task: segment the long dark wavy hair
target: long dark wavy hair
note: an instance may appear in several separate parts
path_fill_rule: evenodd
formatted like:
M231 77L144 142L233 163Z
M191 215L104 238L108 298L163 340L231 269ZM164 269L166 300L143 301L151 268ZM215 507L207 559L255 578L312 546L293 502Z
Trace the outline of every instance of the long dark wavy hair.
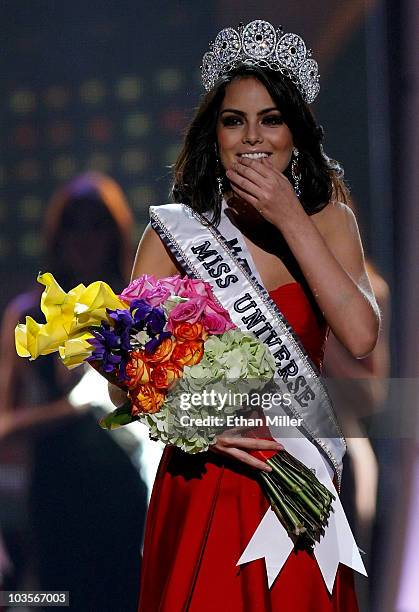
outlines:
M224 98L226 87L235 77L255 77L265 86L281 113L283 121L291 131L295 147L299 150L299 170L302 178L300 183L301 195L300 200L307 214L311 215L323 209L332 198L347 203L349 192L343 180L343 170L339 163L327 157L322 147L323 129L316 121L312 112L296 87L289 78L269 69L241 65L226 75L220 78L215 87L204 96L185 134L183 145L174 167L174 183L172 189L172 196L175 201L187 204L199 213L213 213L210 222L217 224L220 218L221 200L218 190L217 176L221 176L224 190L229 190L229 182L218 162L216 144L216 129L220 107ZM291 162L284 173L292 183Z

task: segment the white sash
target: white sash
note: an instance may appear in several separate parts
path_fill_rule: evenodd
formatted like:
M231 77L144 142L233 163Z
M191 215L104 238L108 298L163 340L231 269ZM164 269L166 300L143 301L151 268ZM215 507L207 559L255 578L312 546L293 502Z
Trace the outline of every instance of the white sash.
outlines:
M287 450L315 472L318 479L336 494L332 479L335 473L340 484L343 456L346 446L333 412L326 390L317 372L291 328L263 287L255 265L240 233L222 212L222 219L218 229L205 223L204 219L185 205L170 204L150 208L151 224L187 274L210 282L216 298L229 313L234 324L246 331L250 330L267 345L275 359L277 367L277 383L293 397L291 409L293 416L302 419L303 425L300 429L288 428L290 438L275 437ZM313 549L327 587L331 593L339 561L366 575L365 569L337 493L325 534ZM274 512L269 509L237 563L239 565L261 557L265 558L269 586L271 586L293 548L293 544ZM284 415L284 408L276 405L270 414ZM322 436L322 432L327 432L328 437Z

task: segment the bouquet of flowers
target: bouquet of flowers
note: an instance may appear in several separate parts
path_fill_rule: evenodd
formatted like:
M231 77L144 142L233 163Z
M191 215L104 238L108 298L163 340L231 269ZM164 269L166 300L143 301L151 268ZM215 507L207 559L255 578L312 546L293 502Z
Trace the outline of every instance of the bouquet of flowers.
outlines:
M244 409L233 401L223 401L223 415L214 399L221 396L227 398L261 389L273 379L275 368L274 360L267 347L250 332L243 332L234 326L227 311L215 300L210 284L203 281L177 276L161 279L146 274L134 281L118 296L105 282L97 281L86 287L80 284L66 294L49 272L38 276L38 281L45 286L40 306L47 322L40 324L29 317L15 329L16 350L20 356L35 359L39 356L57 352L68 369L88 362L108 380L127 392L127 402L100 421L103 428L111 429L139 420L146 424L153 439L176 445L188 453L202 452L215 442L217 434L226 429L222 416L235 414ZM333 496L317 479L311 471L282 449L272 458L263 457L272 468L272 473L261 473L261 484L276 514L293 539L310 547L322 534L330 513ZM193 396L196 401L184 401Z

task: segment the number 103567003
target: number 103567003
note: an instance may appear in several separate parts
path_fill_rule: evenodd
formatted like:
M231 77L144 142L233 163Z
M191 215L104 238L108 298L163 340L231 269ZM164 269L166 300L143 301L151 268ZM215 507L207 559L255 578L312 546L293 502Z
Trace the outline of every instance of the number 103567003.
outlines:
M69 606L69 591L0 591L0 605L11 607L17 606L34 607L40 606L63 607Z

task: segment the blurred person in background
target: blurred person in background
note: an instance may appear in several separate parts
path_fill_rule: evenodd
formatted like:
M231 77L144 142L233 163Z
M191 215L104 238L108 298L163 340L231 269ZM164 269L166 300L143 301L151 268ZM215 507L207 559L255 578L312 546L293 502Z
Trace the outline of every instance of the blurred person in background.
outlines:
M347 453L344 458L344 465L341 496L342 502L358 543L365 554L364 559L369 575L375 560L372 556L372 544L376 514L379 479L379 464L371 441L368 436L368 419L385 407L390 370L389 330L390 324L390 293L388 285L370 259L366 257L366 268L381 314L381 323L379 336L375 349L364 359L355 359L331 332L326 347L323 373L333 398L334 405L347 440ZM357 588L361 609L369 609L370 596L369 592L371 586L367 579L359 578Z
M15 298L6 309L1 331L0 376L0 436L2 448L15 448L16 440L23 441L29 473L27 526L12 525L5 534L16 573L2 588L38 588L44 590L66 590L70 592L70 608L79 612L131 611L136 609L140 558L138 552L142 542L147 496L146 487L127 450L138 452L138 441L126 430L119 437L101 430L97 422L102 410L97 401L76 407L68 396L83 376L83 368L69 371L53 356L31 363L17 357L14 345L14 326L28 314L37 320L43 319L39 308L41 286ZM130 235L133 219L122 191L112 179L96 173L87 173L77 177L53 195L45 219L45 245L44 270L52 273L66 291L81 283L88 284L96 280L104 280L117 292L124 288L130 261ZM21 567L30 552L31 559L25 570ZM30 547L26 539L30 533Z

